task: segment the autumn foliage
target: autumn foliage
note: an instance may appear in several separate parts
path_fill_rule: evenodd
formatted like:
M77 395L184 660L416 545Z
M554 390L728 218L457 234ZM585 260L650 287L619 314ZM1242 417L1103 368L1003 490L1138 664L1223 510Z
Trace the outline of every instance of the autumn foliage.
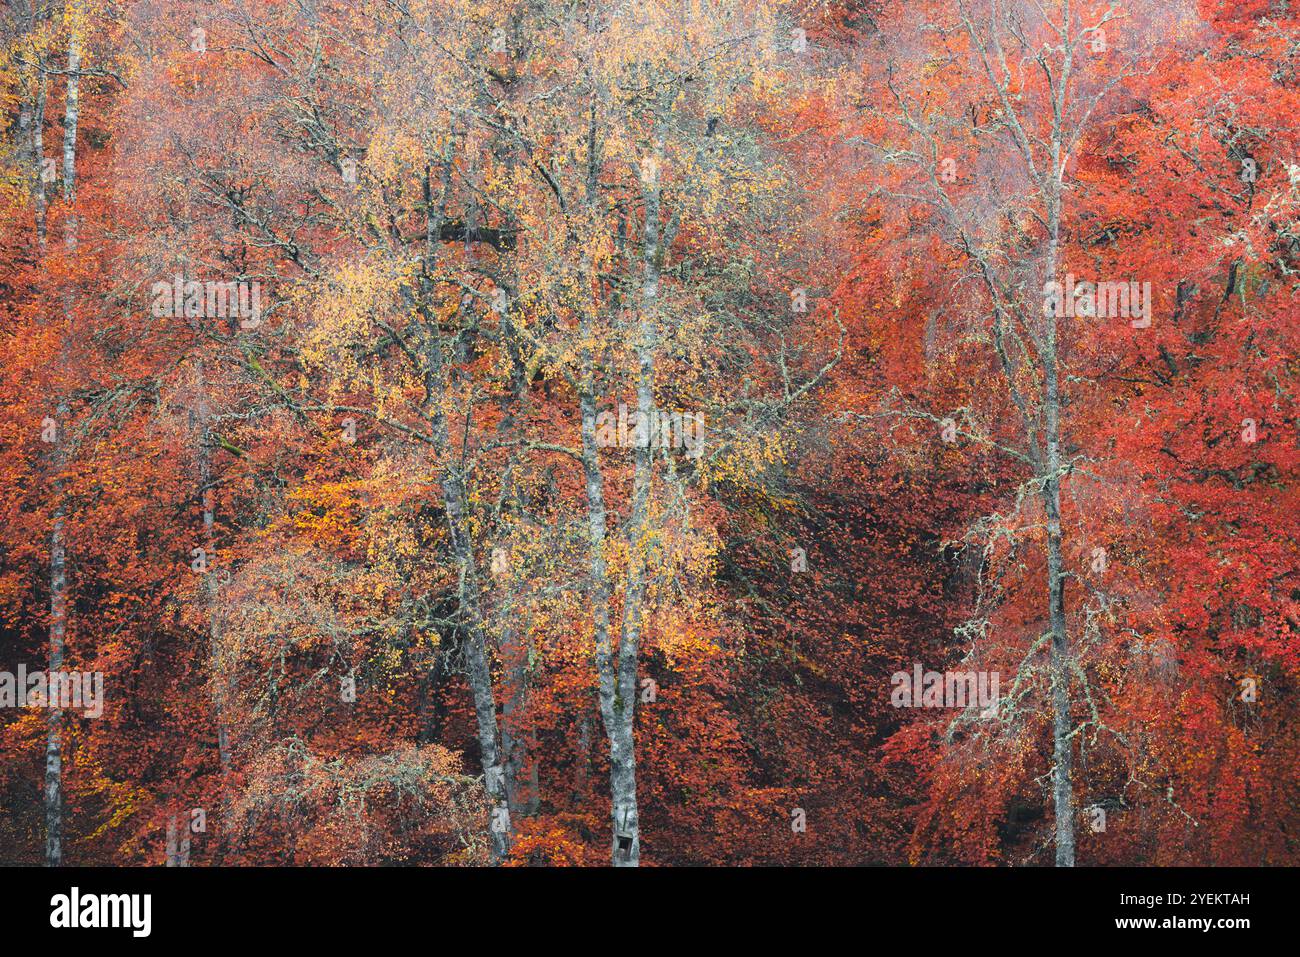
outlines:
M103 714L0 706L0 847L11 864L48 860L51 820L61 822L60 861L79 864L769 865L774 864L1295 864L1300 824L1300 555L1297 277L1300 261L1300 12L1274 3L692 0L639 4L437 0L16 0L0 18L0 673L52 667L103 674ZM998 675L995 703L900 708L897 677L916 668Z

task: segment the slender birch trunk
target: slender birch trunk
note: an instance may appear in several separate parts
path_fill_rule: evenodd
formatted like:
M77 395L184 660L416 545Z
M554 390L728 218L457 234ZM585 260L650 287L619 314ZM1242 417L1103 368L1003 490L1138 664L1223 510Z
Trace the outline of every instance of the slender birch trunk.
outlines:
M509 805L501 754L500 739L482 611L482 605L477 568L468 534L466 497L462 479L454 466L446 465L442 470L440 478L453 557L460 570L460 606L464 623L464 650L468 681L473 699L486 787L494 805L489 827L491 856L493 863L499 863L509 853L511 830ZM445 419L438 413L433 434L440 435L439 448L448 449Z
M1038 420L1017 388L1014 367L1002 345L1005 323L986 259L979 261L995 303L995 346L1013 399L1023 415L1030 460L1045 514L1047 608L1050 637L1050 671L1053 742L1052 798L1055 823L1055 866L1075 866L1075 837L1072 777L1073 762L1070 705L1071 648L1069 642L1064 595L1066 577L1061 519L1061 423L1062 401L1060 383L1057 309L1041 310L1043 333L1038 344L1042 379ZM1052 85L1050 131L1044 138L1032 138L1017 113L1004 80L999 78L994 65L1005 63L999 36L1002 15L995 0L988 27L993 60L973 23L963 11L964 22L999 101L1011 138L1024 160L1026 171L1043 203L1046 244L1043 283L1059 281L1062 207L1065 190L1068 96L1072 75L1075 38L1070 34L1072 17L1070 0L1063 0L1060 29L1063 57L1058 77ZM1034 141L1043 144L1045 167L1036 163ZM1036 428L1040 422L1044 438L1041 453L1036 443ZM1032 314L1022 310L1022 317L1029 321Z
M655 357L658 345L656 329L661 260L659 219L661 202L658 169L663 157L663 140L658 137L643 191L645 214L642 249L642 277L636 355L636 383L638 423L648 440L635 448L632 500L626 527L628 554L622 621L616 661L610 645L609 600L612 592L604 555L607 533L604 485L597 454L595 382L590 355L585 356L584 388L580 397L582 420L582 458L588 498L589 570L595 593L594 633L600 709L609 746L612 827L611 858L614 867L639 867L641 844L636 783L636 760L634 735L637 680L646 583L646 541L654 448L647 431L654 407Z
M1055 823L1055 866L1074 867L1075 845L1072 775L1072 746L1069 685L1071 666L1064 597L1066 575L1062 553L1060 482L1062 478L1058 330L1058 319L1054 310L1046 318L1043 355L1044 375L1044 418L1045 470L1041 487L1047 525L1047 579L1051 650L1051 682L1053 725L1053 799ZM1072 65L1073 42L1068 37L1071 17L1069 0L1065 0L1062 20L1067 38L1060 84L1055 89L1049 169L1045 173L1048 242L1046 268L1046 279L1056 281L1060 255L1060 236L1064 170L1062 151L1067 93Z
M221 826L221 836L218 846L218 859L223 855L231 834L228 810L228 792L232 762L228 728L225 718L225 699L223 677L220 672L219 658L221 627L218 570L216 564L215 533L215 505L211 461L212 426L202 356L196 357L196 387L198 395L198 432L195 453L202 510L203 539L208 565L205 575L205 584L208 613L209 668L211 685L210 698L217 737L220 777L218 797Z
M429 414L431 439L438 459L438 478L443 497L452 555L460 571L459 606L463 630L466 673L474 705L485 785L493 805L489 826L490 856L495 865L509 854L511 835L510 810L505 778L484 619L479 575L468 530L468 500L462 468L453 462L454 447L442 406L449 389L442 342L431 307L433 288L431 279L439 240L436 221L444 217L450 177L450 144L444 160L442 214L427 217L425 244L425 270L420 283L421 301L417 304L422 313L426 328L423 356L427 394L433 399ZM431 210L431 171L426 170L424 189L427 208Z
M503 702L501 720L501 737L509 810L513 818L535 815L540 805L540 788L537 763L528 756L537 745L524 721L529 701L530 666L533 647L529 627L507 605L501 619L500 653L502 669ZM519 437L519 424L511 408L522 408L527 385L524 363L511 343L516 335L507 309L502 310L500 318L502 343L509 352L513 368L511 389L501 400L502 415L497 427L497 435L505 443ZM513 484L516 461L512 456L503 471L501 499L497 511L509 499L518 505L518 493ZM517 581L514 573L501 575L507 601Z
M62 729L63 717L56 700L50 699L46 749L44 796L46 831L46 864L55 867L63 865L63 846ZM51 676L63 668L66 624L66 558L64 536L64 514L61 502L56 509L51 536L50 585L51 617L49 643L49 671ZM56 484L55 495L61 495L61 487Z
M528 760L529 740L526 730L522 726L523 715L527 708L529 649L526 637L521 634L521 629L511 620L503 626L500 650L503 672L504 697L501 720L501 734L508 802L510 814L528 816L536 813L540 800L538 773L535 762Z
M33 185L36 227L39 244L43 249L46 243L48 231L47 222L48 201L45 181L44 134L43 129L45 121L48 90L48 80L43 63L38 65L40 74L35 97L33 116L32 150L35 175Z
M604 483L598 460L597 425L597 409L592 361L589 354L585 357L584 386L580 399L582 448L581 452L587 500L588 526L588 574L592 589L593 635L598 686L598 705L607 735L611 740L611 757L613 752L613 732L617 727L616 708L616 682L612 657L610 630L610 601L612 591L605 554L607 539L607 510L604 497ZM616 835L611 860L616 866L620 863Z
M189 823L184 811L172 813L169 818L167 827L165 867L188 867L190 850L191 845Z
M76 152L79 117L79 91L81 52L79 39L76 35L76 26L72 25L68 48L68 58L65 111L65 125L63 143L63 186L64 200L68 207L65 223L65 243L70 250L77 246L76 187Z
M49 645L49 670L52 675L63 668L67 621L65 515L62 481L56 479L53 490L56 502L50 541L50 591L51 611ZM61 866L63 862L63 714L51 700L47 733L44 796L46 827L46 862L48 866ZM76 196L76 150L79 113L79 84L80 48L74 25L68 42L68 70L63 147L63 197L67 207L64 230L65 247L74 251L78 241L75 210ZM68 411L67 402L61 400L58 407L58 426L61 431L65 427ZM62 468L64 456L60 453L56 458L56 467Z
M1075 846L1072 786L1072 748L1069 686L1070 682L1070 655L1064 599L1066 575L1062 552L1060 485L1062 470L1060 447L1060 399L1056 319L1053 315L1047 319L1044 353L1044 395L1045 473L1042 478L1042 494L1047 526L1047 580L1049 619L1051 635L1051 684L1053 723L1053 754L1054 770L1052 780L1055 822L1057 866L1074 866ZM1055 276L1058 254L1060 209L1058 191L1054 199L1049 200L1049 238L1048 276Z
M580 455L587 501L588 547L588 577L592 595L592 621L598 707L611 749L611 792L613 788L615 739L619 725L616 688L617 684L611 642L611 599L613 590L607 564L608 515L604 491L604 476L600 469L597 433L597 385L593 340L596 335L590 311L584 310L581 317L582 363L579 396L581 450ZM633 855L639 860L639 834L625 832L626 854L620 854L617 803L612 797L614 828L611 859L615 866L631 862ZM587 202L594 212L597 201L597 141L594 115L588 129L588 159ZM620 777L625 777L628 770L624 753L620 748ZM635 800L634 754L632 770L633 796ZM629 823L635 826L638 822L633 818Z

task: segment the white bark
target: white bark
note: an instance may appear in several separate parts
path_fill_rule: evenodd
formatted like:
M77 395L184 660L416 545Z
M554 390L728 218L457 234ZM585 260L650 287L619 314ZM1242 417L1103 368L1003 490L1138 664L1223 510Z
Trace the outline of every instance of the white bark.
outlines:
M44 171L44 129L48 91L48 78L42 63L37 67L40 71L33 112L32 153L34 178L33 183L36 227L39 245L44 249L47 239L47 213L48 203Z
M1052 635L1051 660L1051 680L1053 723L1053 795L1056 841L1055 865L1073 867L1075 862L1074 812L1072 788L1072 752L1069 683L1071 650L1068 637L1064 598L1066 574L1063 561L1060 504L1061 459L1060 450L1060 424L1061 404L1058 361L1058 321L1054 310L1046 321L1044 356L1045 473L1042 484L1044 505L1047 521L1047 579L1050 627ZM1069 36L1071 17L1069 0L1064 0L1061 18L1066 36L1061 75L1053 103L1052 131L1046 187L1048 236L1046 280L1056 282L1060 251L1061 204L1063 193L1063 154L1066 97L1072 68L1073 43Z
M473 701L486 789L493 805L488 824L490 855L494 865L508 856L511 839L510 811L492 680L479 575L468 530L468 498L461 469L454 461L454 447L441 403L449 390L442 342L430 305L434 287L427 277L433 271L438 241L435 218L430 214L426 228L425 254L427 273L421 284L421 309L426 324L423 358L427 394L433 399L429 412L430 434L438 463L438 478L443 497L452 556L460 572L459 602L467 677ZM450 177L450 147L444 166L444 181ZM425 200L431 199L431 183L427 172L425 180Z
M228 797L232 760L225 704L225 679L220 670L219 658L221 635L219 588L219 570L216 560L215 535L215 499L211 465L212 421L202 357L196 355L197 433L195 453L199 482L199 497L202 511L203 545L209 563L204 577L208 611L208 656L210 680L210 697L217 740L220 775L218 801L221 824L221 837L217 857L223 856L232 831L229 820Z
M51 701L47 733L44 796L46 832L46 862L48 866L61 866L63 862L63 714ZM53 492L56 502L50 541L50 590L51 612L49 643L50 673L63 668L67 620L65 514L62 500L62 482L55 480ZM76 154L79 100L80 45L74 29L68 44L68 71L63 144L64 173L63 194L67 209L64 232L65 246L70 250L75 249L78 241L75 212L76 194ZM68 410L66 401L60 401L57 419L62 441ZM63 466L63 454L56 454L57 467Z
M612 827L611 858L614 867L639 866L641 846L637 792L634 730L638 667L646 585L645 548L654 451L650 444L635 449L631 510L625 527L629 553L617 661L610 646L610 599L612 592L604 555L608 531L603 479L598 460L594 374L588 357L581 397L582 456L588 503L589 572L594 592L594 633L600 710L609 746ZM636 391L639 422L649 422L654 406L655 365L661 254L659 222L661 203L658 169L663 159L663 141L660 135L655 142L650 177L644 188L645 216L642 247L642 276L636 351Z

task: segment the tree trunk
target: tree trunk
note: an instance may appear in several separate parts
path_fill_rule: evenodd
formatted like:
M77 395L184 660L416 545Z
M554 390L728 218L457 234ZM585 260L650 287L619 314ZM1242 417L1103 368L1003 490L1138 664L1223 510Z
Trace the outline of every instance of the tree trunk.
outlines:
M459 606L466 621L464 628L464 649L468 679L474 704L485 784L493 805L489 829L492 863L499 863L509 853L511 833L509 802L499 744L500 740L485 631L483 626L476 568L470 542L466 533L464 497L460 479L448 470L441 479L453 556L461 571L460 598Z
M217 740L220 775L218 799L221 830L217 853L218 862L223 857L232 832L228 812L228 791L232 761L228 727L225 720L225 693L219 662L221 631L218 570L215 545L215 498L212 485L211 450L212 437L211 414L207 396L203 361L200 355L196 360L196 386L198 402L198 432L195 451L202 511L203 545L208 565L204 576L208 609L210 697Z
M529 736L521 721L527 705L528 668L530 648L517 625L508 620L503 628L501 643L501 657L503 669L504 699L502 710L501 732L506 778L507 797L511 815L529 816L536 813L540 800L537 764L529 759Z
M44 248L47 238L47 209L48 203L45 179L44 134L43 129L45 121L48 86L48 78L41 63L39 81L36 94L33 119L32 148L34 171L33 185L36 227L39 245Z
M79 116L79 75L81 52L74 25L68 47L68 75L67 79L63 147L63 194L67 207L64 233L66 246L72 250L77 244L76 191L76 152Z
M1051 682L1053 725L1053 801L1056 839L1055 866L1073 867L1075 862L1074 810L1072 788L1072 748L1069 686L1071 665L1064 599L1066 573L1063 560L1060 503L1061 462L1060 445L1061 402L1059 377L1058 318L1053 310L1046 318L1044 354L1044 405L1045 457L1042 495L1047 523L1047 581L1049 620L1051 632ZM1067 44L1062 79L1054 105L1053 133L1050 149L1051 168L1047 175L1047 218L1048 240L1046 279L1056 281L1059 264L1063 176L1061 146L1063 137L1064 93L1070 70L1071 49ZM1070 20L1068 1L1063 15L1067 32Z
M1051 679L1053 722L1053 796L1056 838L1056 866L1073 867L1075 862L1074 812L1072 789L1072 751L1069 685L1070 673L1070 650L1067 633L1064 600L1065 575L1063 565L1061 544L1059 480L1050 480L1044 495L1048 520L1048 569L1049 613L1052 636L1051 653ZM1049 426L1049 464L1051 461L1051 431Z
M607 523L603 476L600 470L596 434L597 407L594 392L594 376L589 355L584 358L584 387L580 399L582 448L581 452L588 508L588 574L592 590L593 626L599 709L611 746L611 785L613 789L616 716L616 685L610 642L610 601L612 590L605 558ZM615 814L615 833L612 860L616 867L621 863L618 845L618 820ZM633 848L629 834L628 853L636 849L639 859L639 846Z
M503 569L499 580L505 587L499 591L507 604L499 606L501 625L500 652L502 667L503 702L501 724L501 734L509 809L512 817L535 815L540 805L540 788L537 763L530 757L536 749L536 742L525 721L529 698L530 668L533 648L530 623L521 620L509 603L519 580L512 569ZM511 389L501 398L501 418L497 427L497 435L504 443L521 438L513 408L524 408L527 380L525 365L516 348L509 344L515 334L507 308L500 311L501 335L509 353L512 366ZM501 497L497 510L508 500L517 506L521 504L513 479L516 463L512 455L503 472Z
M500 741L477 568L468 531L466 496L462 472L450 460L452 448L445 416L439 409L431 415L431 430L440 461L439 477L453 559L460 570L459 605L463 631L466 673L474 704L485 784L494 805L489 825L491 860L498 864L509 853L511 828L508 797L501 757ZM447 386L442 363L441 344L431 330L425 352L429 375L433 379L431 394L441 397L446 394Z
M645 211L642 251L643 269L637 343L637 399L638 425L646 440L635 448L632 498L626 531L628 550L624 612L619 645L614 701L601 712L607 715L607 735L610 746L613 838L611 850L614 866L639 866L641 844L636 783L636 759L634 734L640 640L643 620L647 568L646 541L655 439L649 427L654 411L655 357L658 344L656 328L661 261L659 220L661 204L659 168L663 158L663 141L660 135L656 142L648 175L643 168Z
M50 700L47 735L44 795L46 827L46 862L48 866L61 866L63 862L63 716L55 701ZM67 618L65 517L62 482L58 479L52 484L56 503L50 542L50 590L51 612L49 645L50 675L60 671L64 661ZM78 241L75 211L76 195L76 149L79 112L79 80L80 52L79 43L74 30L68 45L68 72L63 145L64 199L67 206L64 231L65 245L69 250L75 249ZM69 409L66 401L60 400L57 417L60 443L63 438ZM64 456L56 452L56 468L63 468Z
M491 862L500 863L509 853L511 833L510 814L487 643L478 573L467 523L467 497L462 469L453 462L454 449L445 415L439 403L449 393L442 339L432 307L433 274L439 240L433 216L429 216L426 228L425 268L420 284L420 301L417 305L426 327L423 354L426 392L434 401L429 413L430 435L438 460L438 480L442 492L453 559L460 570L459 603L467 678L473 698L485 785L493 805L488 827ZM451 162L450 142L444 164L444 209ZM427 168L423 184L426 203L431 206L431 175Z
M49 709L46 750L44 796L46 832L46 862L48 866L57 867L63 864L62 841L63 809L62 771L62 713L52 696L48 703ZM51 537L50 586L51 618L49 640L49 671L51 677L63 667L66 624L66 560L64 536L64 514L61 503L55 513ZM56 484L55 495L61 495L61 488Z
M179 816L179 824L177 813L172 813L168 821L167 830L165 867L188 867L190 850L191 845L189 823L186 815L182 811Z

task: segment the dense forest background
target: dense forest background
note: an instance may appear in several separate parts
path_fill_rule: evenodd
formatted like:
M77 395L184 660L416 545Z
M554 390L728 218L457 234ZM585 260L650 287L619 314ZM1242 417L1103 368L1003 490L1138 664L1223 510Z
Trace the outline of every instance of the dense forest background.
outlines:
M653 0L7 0L0 26L0 668L101 673L103 715L46 707L0 707L0 860L26 864L1006 864L1294 864L1300 861L1300 615L1297 271L1300 267L1300 9L1285 0ZM918 670L998 676L994 703L898 700L898 677Z

